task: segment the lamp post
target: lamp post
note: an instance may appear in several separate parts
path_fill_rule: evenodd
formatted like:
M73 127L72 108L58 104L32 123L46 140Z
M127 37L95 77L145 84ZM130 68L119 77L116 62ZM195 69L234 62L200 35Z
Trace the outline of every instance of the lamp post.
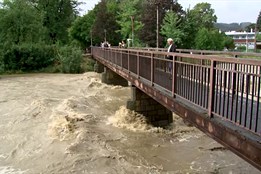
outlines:
M106 41L106 34L107 30L105 29L104 28L105 38L105 43Z
M134 16L131 16L132 28L132 47L134 47Z
M157 27L156 40L156 46L158 49L159 45L159 3L155 4L157 5Z
M92 30L90 31L91 39L91 46L93 46L92 37Z
M246 52L248 52L248 33L246 31Z

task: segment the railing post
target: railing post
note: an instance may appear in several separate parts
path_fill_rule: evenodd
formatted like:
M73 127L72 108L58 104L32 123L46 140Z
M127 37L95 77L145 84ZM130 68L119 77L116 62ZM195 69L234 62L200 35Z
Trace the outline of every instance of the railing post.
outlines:
M177 86L176 88L177 81L177 77L176 62L176 56L173 57L172 70L172 97L175 97Z
M123 62L122 58L123 60L122 53L121 51L120 54L120 59L121 63L120 61L121 67L123 70ZM118 54L117 53L117 55L118 55Z
M210 76L210 85L209 98L208 111L208 115L209 117L213 117L212 111L214 110L214 99L215 91L216 71L216 62L215 60L211 60Z
M154 80L154 60L153 55L155 54L151 53L151 86L153 86Z
M129 54L130 56L130 51L128 49L128 72L130 72L130 59L129 56L130 58Z
M137 50L137 71L138 79L140 75L139 71L140 73L140 68L139 63L140 65L139 56L139 52Z
M233 96L235 95L236 89L236 76L237 72L236 74L237 68L237 63L234 63L233 65L233 69L232 84L232 100L234 97ZM237 55L233 56L236 58L237 58Z

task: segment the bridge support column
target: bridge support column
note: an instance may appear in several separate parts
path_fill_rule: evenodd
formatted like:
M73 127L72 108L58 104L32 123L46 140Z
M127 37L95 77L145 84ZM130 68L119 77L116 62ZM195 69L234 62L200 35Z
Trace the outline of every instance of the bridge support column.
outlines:
M94 65L94 72L100 73L104 72L104 65L100 63L97 61L96 62Z
M115 85L128 86L128 81L108 68L107 69L105 66L104 71L102 74L102 82L108 84Z
M173 122L173 119L172 112L159 103L149 96L139 89L134 86L131 87L132 92L131 97L132 97L130 101L127 101L127 108L131 110L133 110L145 116L150 123L154 126L158 126L163 127L168 125Z

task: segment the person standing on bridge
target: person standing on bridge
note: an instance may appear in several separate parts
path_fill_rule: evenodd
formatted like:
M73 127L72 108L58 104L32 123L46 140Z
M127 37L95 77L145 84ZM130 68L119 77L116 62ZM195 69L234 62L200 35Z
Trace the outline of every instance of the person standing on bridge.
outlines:
M176 52L176 44L175 46L174 42L172 38L168 38L167 41L168 45L169 45L167 53L168 52ZM172 62L168 64L169 66L169 71L172 72ZM173 60L173 56L171 55L167 55L167 59L172 60Z

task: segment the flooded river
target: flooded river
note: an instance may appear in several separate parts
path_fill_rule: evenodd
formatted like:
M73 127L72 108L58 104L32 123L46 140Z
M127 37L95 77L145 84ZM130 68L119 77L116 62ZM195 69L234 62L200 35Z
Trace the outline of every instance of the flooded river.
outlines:
M210 174L241 174L255 174L260 172L250 165L217 143L195 128L186 126L178 116L173 115L174 123L166 130L149 126L141 115L126 109L125 105L130 96L130 89L126 87L106 85L100 82L100 75L95 73L87 73L78 75L58 74L38 74L7 76L0 76L0 174L34 174L38 173L49 174L85 173L96 174L106 173L111 174L143 174L147 173L154 174L160 173L179 174L187 173Z

